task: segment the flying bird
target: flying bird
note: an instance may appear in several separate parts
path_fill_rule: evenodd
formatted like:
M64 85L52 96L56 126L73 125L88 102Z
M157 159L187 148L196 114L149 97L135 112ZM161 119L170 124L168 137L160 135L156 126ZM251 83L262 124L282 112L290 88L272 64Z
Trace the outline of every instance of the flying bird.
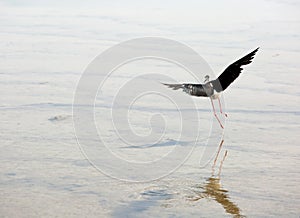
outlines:
M220 113L225 115L227 117L227 113L223 113L220 100L220 95L222 91L223 91L239 76L243 69L242 66L250 64L255 55L259 48L259 47L253 51L228 66L218 78L214 80L210 80L208 75L205 76L204 84L193 84L189 83L177 84L167 84L163 83L163 84L174 90L182 89L182 90L190 95L200 97L209 97L211 101L212 106L214 115L222 128L224 128L219 118L216 113L213 101L217 99L219 104Z

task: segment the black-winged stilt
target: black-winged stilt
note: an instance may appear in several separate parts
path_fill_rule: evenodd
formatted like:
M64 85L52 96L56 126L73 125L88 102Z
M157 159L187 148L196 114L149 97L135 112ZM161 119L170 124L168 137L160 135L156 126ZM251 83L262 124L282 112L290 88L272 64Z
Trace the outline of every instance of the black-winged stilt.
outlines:
M218 78L210 81L208 75L205 76L204 84L192 84L188 83L178 84L168 84L162 83L165 85L174 90L183 89L183 91L193 96L202 97L209 97L213 108L213 112L221 127L224 128L221 122L216 113L214 105L213 100L217 99L219 104L220 112L222 115L223 113L220 100L219 98L222 91L223 91L239 76L243 69L242 66L250 64L255 54L259 48L258 48L253 51L235 62L228 66ZM228 117L226 113L223 114Z

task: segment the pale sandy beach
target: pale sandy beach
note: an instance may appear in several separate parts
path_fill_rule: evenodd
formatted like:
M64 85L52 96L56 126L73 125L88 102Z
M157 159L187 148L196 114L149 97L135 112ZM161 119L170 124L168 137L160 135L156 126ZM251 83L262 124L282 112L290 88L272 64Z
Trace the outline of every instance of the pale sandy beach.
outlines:
M5 1L0 1L0 170L0 217L299 217L300 213L300 150L299 146L300 100L299 84L300 80L300 19L299 15L300 3L292 0L238 1L208 1L159 2L136 1L122 2L88 1L84 3L80 1ZM182 121L193 124L201 119L198 141L195 145L195 129L191 129L177 138L181 131L177 108L162 97L136 98L128 117L131 127L120 125L118 135L111 124L111 106L109 102L118 99L114 93L141 72L156 73L183 82L194 82L182 68L160 60L141 60L125 65L111 74L95 99L94 120L105 146L90 156L100 171L90 164L78 144L73 117L73 100L82 74L97 55L117 44L130 39L149 36L171 39L190 47L206 60L215 75L219 75L226 66L256 48L260 47L252 63L244 67L244 71L223 95L228 116L223 134L213 117L209 100L193 98L200 118L194 119L195 110L187 106L181 111L187 118ZM152 132L160 132L162 128L156 125L162 114L166 123L165 134L158 143L152 144L139 138ZM179 153L190 152L188 158L174 156L165 164L155 166L156 160L168 158L176 148ZM105 155L101 156L106 149L116 157L128 161L128 165L114 161ZM155 77L146 77L140 84L157 84L170 81L161 81ZM222 135L224 142L214 169L212 166ZM170 174L172 164L182 158L183 162ZM138 137L134 142L124 145L124 141L129 140L132 132ZM146 170L131 168L131 164L146 164ZM173 93L188 102L189 96L179 91ZM162 86L160 91L164 94L173 92ZM155 181L146 181L142 178L151 178ZM202 79L205 72L198 73ZM119 107L115 104L117 117ZM222 162L226 150L228 155ZM87 129L87 139L90 133ZM119 138L120 134L125 140Z

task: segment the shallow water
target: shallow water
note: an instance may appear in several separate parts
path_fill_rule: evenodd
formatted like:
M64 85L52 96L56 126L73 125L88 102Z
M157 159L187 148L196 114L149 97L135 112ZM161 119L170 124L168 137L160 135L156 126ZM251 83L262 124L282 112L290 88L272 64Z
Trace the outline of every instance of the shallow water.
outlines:
M134 1L126 5L114 3L94 3L95 7L87 7L78 2L70 4L66 1L59 3L36 3L28 1L26 5L17 1L13 4L3 0L0 4L1 48L0 63L0 147L0 211L1 217L39 217L43 216L76 217L86 216L93 217L226 217L299 217L300 212L299 169L300 152L298 138L300 124L299 61L300 56L299 39L299 3L292 1L253 1L240 5L233 1L220 2L218 6L211 3L155 3L146 6ZM143 162L163 157L176 147L183 152L194 149L192 154L178 169L162 178L149 182L133 183L114 179L101 173L88 162L78 146L74 130L72 115L72 103L77 84L83 71L95 56L111 46L127 39L151 35L174 39L184 43L196 50L211 66L216 75L228 64L257 46L261 47L252 64L244 68L244 72L223 95L228 115L224 136L224 143L214 167L213 162L220 140L212 141L209 147L204 144L213 119L209 101L205 99L195 100L201 118L200 141L194 148L193 139L187 135L182 139L176 138L177 130L176 110L165 102L143 101L131 111L132 124L139 135L149 132L148 116L161 112L168 121L166 138L155 144L141 141L137 144L124 146L113 133L109 123L109 118L102 115L109 113L109 91L121 82L131 78L135 71L144 70L148 72L159 70L161 74L171 75L182 82L185 78L181 70L161 62L143 62L125 66L113 76L102 99L98 99L95 112L99 127L104 127L103 138L110 146L111 151L125 159ZM202 160L210 160L209 164L204 166L199 163L203 153L215 155L202 157ZM193 110L186 108L182 111L192 120ZM133 180L142 172L130 174ZM228 154L219 168L226 150ZM99 163L107 163L104 156ZM175 93L185 97L184 93Z

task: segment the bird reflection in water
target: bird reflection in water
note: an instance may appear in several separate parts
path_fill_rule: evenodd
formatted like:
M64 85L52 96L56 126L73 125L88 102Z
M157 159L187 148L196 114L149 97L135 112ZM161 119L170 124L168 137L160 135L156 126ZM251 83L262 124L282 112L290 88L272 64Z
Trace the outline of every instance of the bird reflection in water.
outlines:
M225 153L220 163L218 173L216 177L215 172L216 163L222 146L222 145L224 141L221 142L221 143L212 167L212 172L211 177L210 177L206 180L204 184L200 184L193 187L193 192L197 195L189 197L189 200L194 201L198 201L202 199L212 199L218 203L222 205L226 212L227 213L233 215L233 217L246 217L242 215L241 216L241 211L237 204L231 201L228 192L225 188L222 187L220 180L220 174L222 169L223 163L227 155L227 150Z

